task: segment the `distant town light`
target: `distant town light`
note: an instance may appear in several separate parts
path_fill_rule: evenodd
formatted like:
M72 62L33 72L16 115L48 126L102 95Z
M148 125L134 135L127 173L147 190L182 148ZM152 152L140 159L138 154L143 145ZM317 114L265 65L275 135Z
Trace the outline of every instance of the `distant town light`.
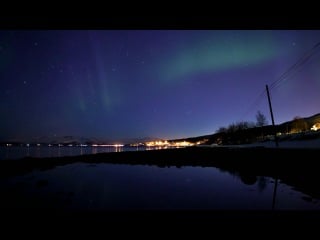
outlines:
M184 141L178 142L178 141L170 143L166 140L167 141L159 141L147 142L144 144L148 147L179 147L192 146L196 144L190 142Z
M314 124L311 128L311 130L316 131L320 129L320 123L318 123Z
M121 144L115 144L114 147L123 147L125 145Z
M125 145L121 144L93 144L90 146L95 147L122 147Z

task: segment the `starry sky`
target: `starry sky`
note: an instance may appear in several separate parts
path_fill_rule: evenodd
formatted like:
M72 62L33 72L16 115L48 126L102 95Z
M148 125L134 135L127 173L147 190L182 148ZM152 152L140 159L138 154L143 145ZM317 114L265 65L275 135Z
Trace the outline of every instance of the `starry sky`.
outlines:
M0 36L0 139L28 139L44 136L71 136L93 137L115 141L130 138L154 137L166 139L170 139L212 134L220 127L239 121L256 121L255 116L259 109L271 122L265 89L265 85L269 84L276 124L291 120L296 116L307 117L320 112L320 58L319 51L320 31L314 30L167 30L1 30Z

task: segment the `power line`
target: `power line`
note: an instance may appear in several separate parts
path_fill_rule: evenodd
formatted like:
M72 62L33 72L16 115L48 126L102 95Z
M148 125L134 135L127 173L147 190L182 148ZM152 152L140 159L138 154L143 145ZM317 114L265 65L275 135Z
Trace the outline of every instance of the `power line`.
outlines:
M287 80L292 77L289 75L295 70L296 70L302 66L315 54L318 49L316 49L320 46L320 42L319 42L316 44L308 51L293 65L286 71L276 80L272 83L270 85L270 90L273 89L277 88L281 83L282 81Z
M281 75L280 77L270 84L269 90L273 90L279 87L284 81L289 79L296 75L297 73L301 71L301 66L302 66L307 63L310 58L315 54L320 46L320 42L316 44L308 51L294 64ZM256 98L254 101L246 111L241 118L241 119L245 117L252 109L257 107L260 104L261 100L265 98L265 96L266 90L264 89Z
M281 84L289 82L287 80L294 78L298 73L302 71L301 67L300 69L298 69L294 72L290 73L292 74L290 75L284 79L280 82L276 83L278 84L272 85L274 86L270 89L274 90L278 88Z
M302 65L306 63L311 57L311 56L315 54L316 48L320 46L320 42L319 42L311 49L307 52L293 65L284 73L275 81L270 85L270 87L274 86L276 84L286 78L287 75L292 71L298 68Z

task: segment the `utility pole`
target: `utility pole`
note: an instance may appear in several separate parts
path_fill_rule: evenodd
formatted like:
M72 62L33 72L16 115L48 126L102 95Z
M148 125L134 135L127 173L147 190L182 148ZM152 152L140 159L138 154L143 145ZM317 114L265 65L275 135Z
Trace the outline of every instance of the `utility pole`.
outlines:
M271 102L269 91L268 85L266 85L266 88L268 100L269 106L272 122L274 134L276 146L276 147L280 146L278 145L278 141L277 139L275 126L273 114ZM275 208L276 196L277 191L278 179L276 175L274 189L273 193L272 206L272 210L276 209Z
M268 100L270 112L272 121L273 128L274 134L275 139L276 147L278 147L278 141L277 139L275 126L273 114L271 102L269 91L268 85L266 85L266 88Z

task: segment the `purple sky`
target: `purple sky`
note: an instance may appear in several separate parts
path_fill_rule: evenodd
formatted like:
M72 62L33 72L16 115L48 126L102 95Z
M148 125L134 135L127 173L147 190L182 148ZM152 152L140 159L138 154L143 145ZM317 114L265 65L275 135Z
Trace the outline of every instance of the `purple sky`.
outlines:
M258 110L265 114L271 124L265 89L266 84L270 85L275 120L276 124L291 120L296 116L307 117L320 112L320 58L317 46L311 53L310 58L288 73L287 79L279 78L320 41L320 31L294 30L296 31L272 30L261 31L253 30L129 30L49 30L43 31L0 31L0 140L9 139L28 139L44 136L64 136L68 135L117 140L128 138L157 137L167 139L196 136L214 133L220 127L239 121L255 121L255 116ZM272 87L272 83L278 80L279 84Z

